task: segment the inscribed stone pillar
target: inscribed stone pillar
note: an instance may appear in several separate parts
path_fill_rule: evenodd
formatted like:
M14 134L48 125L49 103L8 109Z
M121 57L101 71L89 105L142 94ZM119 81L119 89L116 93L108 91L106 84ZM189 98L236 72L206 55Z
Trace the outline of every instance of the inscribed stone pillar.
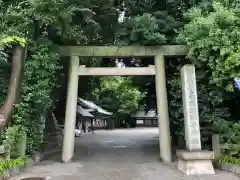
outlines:
M187 150L179 151L177 152L178 160L178 169L188 175L196 175L213 174L215 173L213 168L212 161L213 157L213 152L209 151L202 151L201 148L200 130L197 96L196 82L195 67L192 65L186 65L181 69L182 89L183 106L184 114L185 138L186 142L186 146Z
M64 162L69 162L73 156L74 154L74 146L75 134L76 114L77 107L78 89L78 77L79 61L79 57L77 56L72 56L70 60L69 74L68 85L67 93L66 112L65 116L64 135L63 145L62 160Z
M159 132L159 136L160 152L160 156L163 161L169 163L172 161L171 152L171 141L170 136L169 117L168 110L167 93L166 84L165 71L165 67L164 56L160 54L159 54L155 56L155 61L156 75L155 75L156 93L157 105Z
M196 150L201 150L200 130L199 121L198 104L197 97L196 82L195 69L193 65L186 65L181 69L182 89L183 106L184 112L184 122L185 130L186 148L191 151Z

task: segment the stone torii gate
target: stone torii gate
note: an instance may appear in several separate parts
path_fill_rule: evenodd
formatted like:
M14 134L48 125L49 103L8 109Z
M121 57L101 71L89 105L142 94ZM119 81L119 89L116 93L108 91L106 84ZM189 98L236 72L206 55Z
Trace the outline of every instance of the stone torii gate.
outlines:
M160 157L163 161L168 163L172 161L171 152L171 146L168 108L167 95L165 71L165 64L164 60L165 56L179 56L188 54L185 46L177 45L166 45L162 46L114 46L62 46L59 51L62 56L70 56L69 78L67 95L66 110L64 132L64 136L62 156L62 162L70 162L74 154L75 123L76 119L76 114L78 90L78 76L122 76L129 75L133 76L142 75L155 75L156 87L157 109L158 114L159 134L160 153ZM153 56L155 60L155 64L148 67L120 68L103 67L101 68L88 68L83 65L79 66L79 57L128 57L130 56L135 57Z

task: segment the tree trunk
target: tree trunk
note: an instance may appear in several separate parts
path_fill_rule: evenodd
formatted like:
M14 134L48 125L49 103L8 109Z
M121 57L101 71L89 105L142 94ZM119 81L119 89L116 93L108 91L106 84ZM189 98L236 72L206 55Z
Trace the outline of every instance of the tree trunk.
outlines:
M4 103L0 109L0 129L4 128L9 122L13 113L15 108L15 104L17 104L19 100L22 82L23 72L24 66L24 62L26 55L26 48L23 47L19 45L18 45L14 47L12 59L12 65L10 81L9 83L7 95L4 101Z

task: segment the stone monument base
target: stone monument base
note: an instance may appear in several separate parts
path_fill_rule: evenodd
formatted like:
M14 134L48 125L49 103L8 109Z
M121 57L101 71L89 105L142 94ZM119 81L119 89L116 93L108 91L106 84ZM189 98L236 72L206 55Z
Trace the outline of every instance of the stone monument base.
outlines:
M187 175L200 175L211 174L215 174L215 172L213 166L212 161L214 158L214 153L211 151L200 151L202 150L196 151L188 151L184 150L186 151L177 151L178 163L178 169Z

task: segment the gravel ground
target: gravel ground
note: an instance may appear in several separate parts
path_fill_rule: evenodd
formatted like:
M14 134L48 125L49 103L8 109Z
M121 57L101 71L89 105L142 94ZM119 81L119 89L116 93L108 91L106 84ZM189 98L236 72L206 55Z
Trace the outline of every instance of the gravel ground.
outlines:
M165 164L159 161L159 156L158 133L158 128L142 128L138 129L126 129L106 131L102 130L97 131L93 134L89 134L81 137L76 137L75 150L75 156L72 162L65 164L59 163L62 154L56 154L46 159L36 166L29 168L19 176L11 179L18 179L19 177L34 176L49 176L53 180L79 180L83 179L90 180L157 180L161 179L164 180L239 180L240 178L231 173L220 171L216 171L216 175L192 176L186 176L177 170L175 164Z

